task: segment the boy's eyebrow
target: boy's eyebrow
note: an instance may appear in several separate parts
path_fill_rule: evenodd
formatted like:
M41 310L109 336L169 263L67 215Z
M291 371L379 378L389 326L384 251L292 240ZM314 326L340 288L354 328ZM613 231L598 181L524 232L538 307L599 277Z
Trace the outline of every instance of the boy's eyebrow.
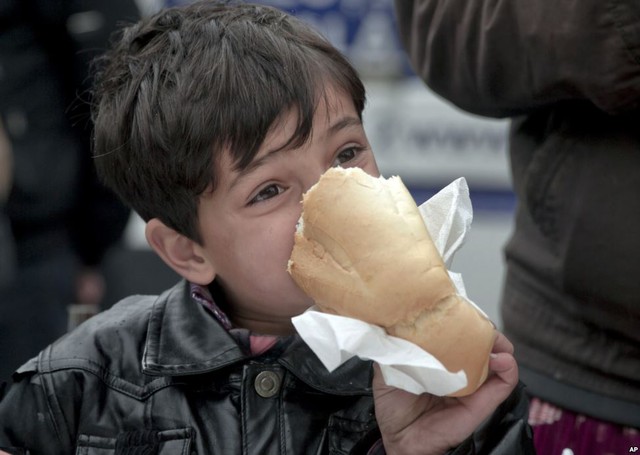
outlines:
M241 179L263 165L278 153L288 150L288 147L281 146L269 151L265 155L250 162L247 167L239 171L238 173L232 181L229 188L236 186ZM355 116L348 116L341 118L329 127L324 134L326 136L334 134L343 129L355 126L361 126L362 122L360 118Z
M327 134L333 134L344 128L355 126L361 126L362 122L360 118L352 116L348 116L342 118L328 128Z

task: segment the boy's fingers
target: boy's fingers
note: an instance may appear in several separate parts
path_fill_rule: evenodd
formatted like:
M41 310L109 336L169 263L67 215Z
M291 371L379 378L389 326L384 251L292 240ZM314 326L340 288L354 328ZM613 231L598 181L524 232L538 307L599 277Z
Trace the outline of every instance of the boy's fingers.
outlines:
M518 366L514 356L514 346L503 333L498 332L498 335L492 351L489 363L489 370L493 373L494 377L489 379L494 379L503 382L505 386L513 388L517 385L519 378Z
M516 361L512 354L508 353L492 353L489 363L489 370L501 377L508 383L517 383L518 375L518 370ZM515 381L512 380L515 376Z
M519 377L517 364L514 357L508 353L494 353L490 360L489 367L492 373L484 384L473 394L465 398L474 408L481 409L494 409L508 397L516 386L518 382Z
M492 351L494 353L505 353L514 354L514 346L504 334L500 332L497 332L497 336Z

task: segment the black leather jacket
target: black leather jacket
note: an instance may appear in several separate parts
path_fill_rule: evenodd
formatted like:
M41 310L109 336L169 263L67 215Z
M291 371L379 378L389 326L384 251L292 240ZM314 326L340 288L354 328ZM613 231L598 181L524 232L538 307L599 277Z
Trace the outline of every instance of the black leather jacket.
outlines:
M14 375L15 383L0 402L0 447L27 447L32 454L104 454L117 453L192 454L366 454L379 436L375 419L371 386L372 369L369 363L354 359L330 374L298 336L294 336L259 357L248 356L205 308L190 298L188 285L183 281L160 296L140 296L130 297L89 321L45 350L26 364ZM508 455L531 452L527 424L521 419L527 408L518 389L483 430L452 453Z

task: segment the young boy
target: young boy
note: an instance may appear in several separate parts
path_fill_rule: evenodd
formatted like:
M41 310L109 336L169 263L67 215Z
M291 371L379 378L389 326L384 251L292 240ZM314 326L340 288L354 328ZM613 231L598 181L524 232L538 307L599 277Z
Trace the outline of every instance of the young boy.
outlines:
M158 297L132 296L92 319L21 367L0 405L0 447L11 453L58 454L78 453L229 454L413 454L530 453L525 411L510 343L500 336L491 362L492 376L474 395L460 399L419 396L385 386L376 365L354 358L330 374L294 331L290 320L313 304L285 272L303 194L329 166L359 167L376 176L379 172L361 122L366 93L356 73L339 52L300 21L270 7L209 2L164 11L125 30L111 52L104 59L96 90L94 119L96 163L104 180L147 221L146 234L150 246L185 280Z

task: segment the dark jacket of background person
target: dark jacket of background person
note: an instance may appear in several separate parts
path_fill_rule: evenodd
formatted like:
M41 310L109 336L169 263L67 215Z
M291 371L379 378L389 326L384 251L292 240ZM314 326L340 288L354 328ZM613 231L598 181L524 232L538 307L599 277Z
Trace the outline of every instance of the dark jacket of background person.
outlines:
M567 408L613 422L640 427L640 4L637 0L531 1L527 0L498 2L478 0L421 1L396 0L400 32L416 71L434 91L462 109L478 115L513 118L510 136L510 155L513 183L518 202L514 233L506 247L507 274L502 303L502 316L505 334L513 341L522 379L533 395Z
M66 306L76 301L74 280L79 267L97 267L108 248L119 239L128 218L128 210L98 182L93 167L90 146L91 133L87 89L90 85L88 66L95 55L106 46L109 34L119 20L138 18L133 1L100 1L0 0L0 114L12 151L12 187L3 210L9 221L15 254L11 281L0 287L0 381L6 379L11 371L63 333L67 326Z
M12 183L12 162L11 145L6 135L1 119L0 120L0 289L8 284L14 269L13 246L8 218L6 212L6 204Z
M4 398L0 388L0 448L27 446L32 453L45 454L91 453L96 450L112 453L205 454L366 454L380 436L376 423L371 385L372 373L371 363L354 358L330 373L298 335L293 335L280 341L280 345L258 356L248 355L238 342L205 307L191 298L189 284L184 280L160 296L133 296L96 316L22 366L16 376L17 381ZM529 455L526 419L527 403L519 386L479 430L448 455Z

